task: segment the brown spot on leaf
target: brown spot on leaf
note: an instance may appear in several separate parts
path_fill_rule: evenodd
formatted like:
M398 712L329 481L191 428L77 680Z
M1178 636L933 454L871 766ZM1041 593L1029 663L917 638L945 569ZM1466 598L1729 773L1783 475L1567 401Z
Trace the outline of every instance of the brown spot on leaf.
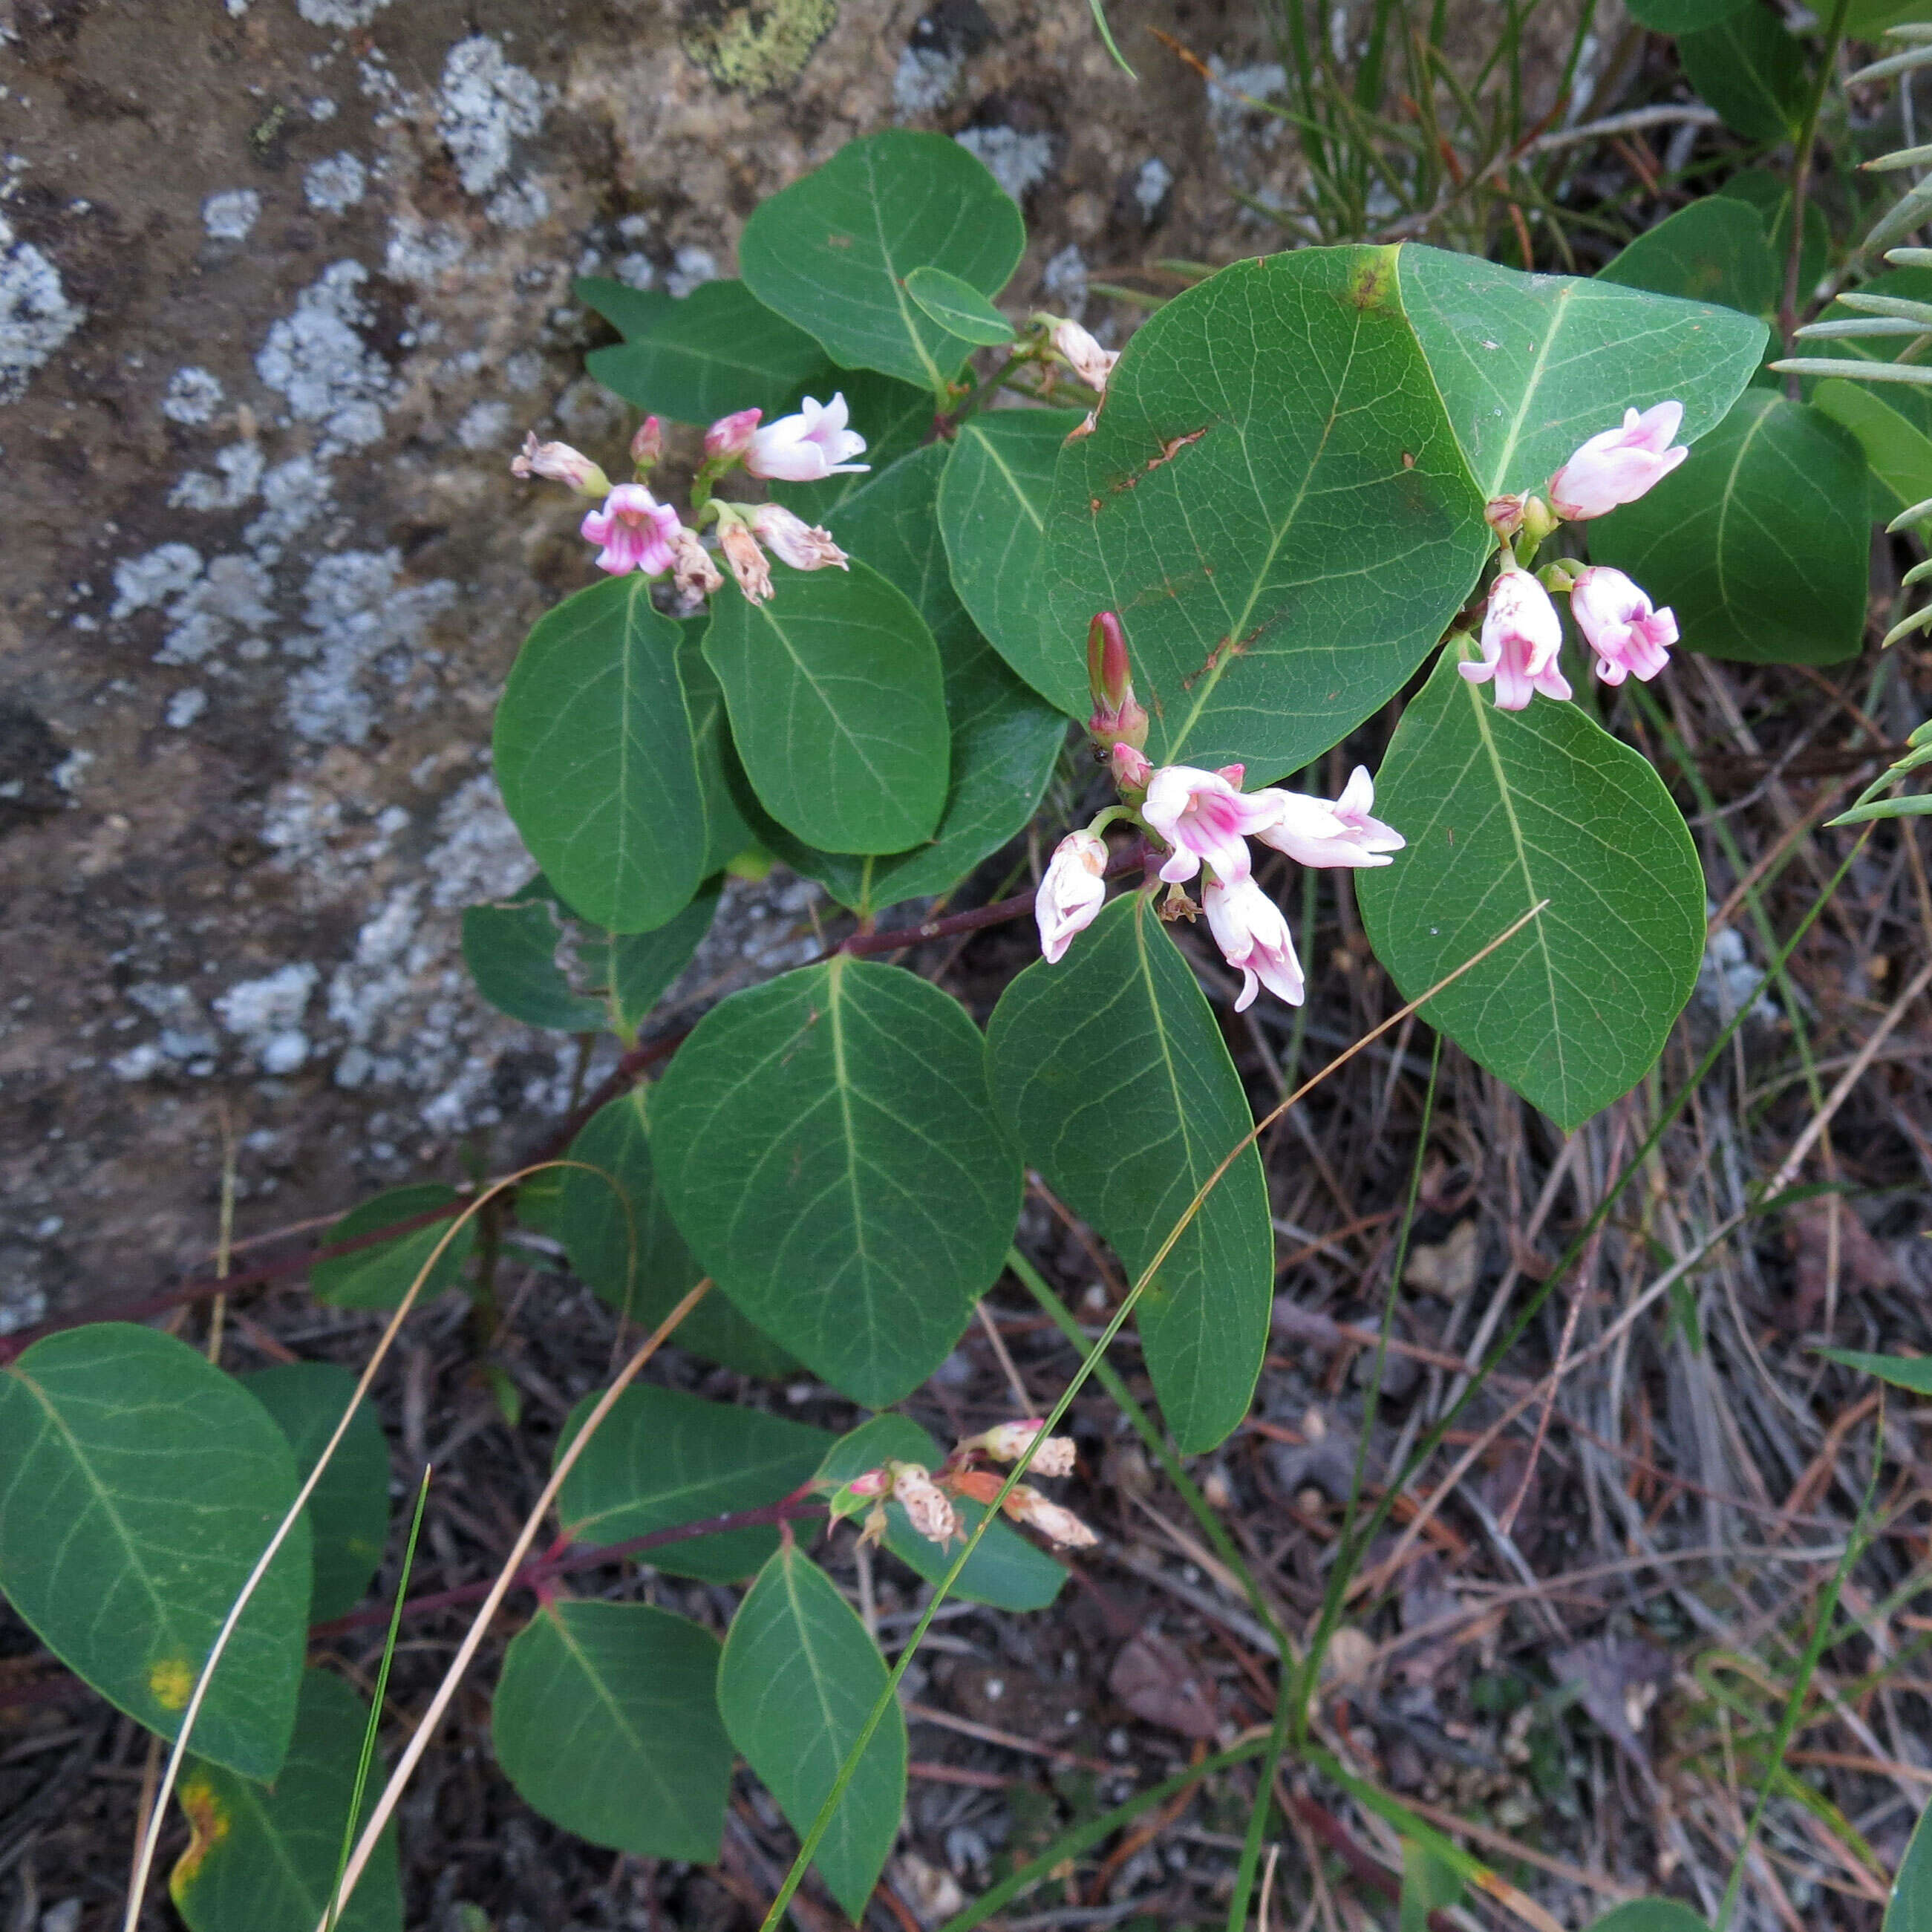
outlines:
M170 1889L178 1900L184 1889L192 1885L208 1852L226 1837L231 1828L231 1820L213 1787L204 1775L193 1774L179 1786L178 1799L190 1826L191 1840L171 1874Z

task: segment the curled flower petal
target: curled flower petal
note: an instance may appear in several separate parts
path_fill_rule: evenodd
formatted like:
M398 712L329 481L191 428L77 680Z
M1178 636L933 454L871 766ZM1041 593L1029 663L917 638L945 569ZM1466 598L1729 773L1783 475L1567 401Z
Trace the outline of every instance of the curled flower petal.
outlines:
M911 1526L917 1534L944 1546L960 1532L957 1516L950 1500L933 1481L928 1472L916 1465L905 1463L893 1466L892 1496L905 1510Z
M771 598L772 589L768 562L749 526L736 518L723 520L719 530L720 546L742 592L750 604L756 604Z
M1253 1003L1261 985L1288 1004L1300 1005L1304 998L1305 982L1287 923L1279 908L1250 877L1228 884L1210 879L1202 896L1210 932L1228 964L1243 974L1243 988L1235 1002L1235 1010L1242 1011Z
M1058 1546L1067 1548L1089 1547L1099 1541L1094 1532L1071 1511L1052 1501L1028 1484L1015 1484L1003 1504L1005 1513L1013 1520L1036 1529Z
M992 1460L1003 1462L1015 1462L1034 1444L1046 1426L1042 1419L1036 1418L998 1425L964 1447L976 1446ZM1062 1476L1072 1473L1077 1448L1070 1436L1048 1436L1039 1442L1029 1466L1034 1472L1048 1477Z
M602 468L568 444L554 442L541 442L533 433L526 435L525 443L510 465L512 475L521 479L535 477L564 482L580 494L602 499L611 487Z

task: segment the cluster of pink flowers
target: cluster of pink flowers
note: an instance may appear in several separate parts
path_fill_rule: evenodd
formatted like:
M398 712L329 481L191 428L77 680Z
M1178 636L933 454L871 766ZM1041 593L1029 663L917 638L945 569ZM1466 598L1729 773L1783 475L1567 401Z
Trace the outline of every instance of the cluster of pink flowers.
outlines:
M1357 766L1340 798L1331 801L1271 787L1243 793L1244 766L1234 764L1213 772L1180 765L1149 769L1138 816L1171 850L1159 877L1175 886L1202 874L1202 902L1210 932L1228 964L1243 976L1235 1010L1246 1010L1263 986L1290 1005L1303 1002L1306 983L1286 918L1252 878L1247 841L1251 838L1310 866L1358 868L1385 866L1406 842L1372 813L1374 785L1366 768ZM1097 833L1084 829L1066 835L1057 848L1036 897L1036 915L1046 960L1058 962L1075 936L1096 916L1104 898L1106 848Z
M834 1516L854 1514L869 1505L861 1540L875 1543L885 1532L886 1499L900 1503L914 1531L943 1547L963 1533L952 1498L962 1496L990 1506L1004 1480L992 1471L974 1467L976 1456L1010 1464L1034 1447L1030 1470L1044 1476L1058 1477L1072 1474L1076 1448L1070 1437L1042 1437L1042 1418L1004 1424L958 1443L936 1474L912 1462L892 1459L847 1482L832 1498ZM1094 1532L1072 1513L1024 1482L1015 1484L1002 1502L1003 1512L1013 1520L1034 1528L1060 1547L1090 1547L1098 1541Z
M866 439L848 427L848 410L842 393L826 404L806 397L800 412L761 427L758 408L736 412L713 422L704 438L704 462L693 488L694 522L715 524L717 546L748 601L758 604L773 594L766 550L796 570L848 567L848 560L827 532L775 503L742 504L716 498L711 493L719 477L735 467L770 482L808 482L869 467L849 460L866 451ZM613 486L601 467L567 444L539 442L532 434L511 465L513 475L557 481L600 503L583 519L580 534L598 548L596 566L610 574L674 575L678 590L688 599L710 596L724 579L699 531L654 496L645 482L662 452L662 424L656 416L646 418L630 446L638 481Z
M1502 568L1490 588L1480 633L1481 661L1461 664L1460 674L1472 682L1492 682L1498 707L1520 711L1538 694L1563 701L1574 694L1558 664L1563 632L1549 588L1568 590L1573 618L1596 658L1595 675L1612 687L1631 674L1646 682L1664 668L1679 633L1673 612L1654 608L1647 594L1625 574L1608 566L1555 565L1540 578L1521 566L1508 540L1521 528L1539 542L1557 518L1583 521L1637 500L1685 459L1688 449L1672 445L1684 416L1682 404L1670 400L1643 412L1628 410L1622 425L1591 438L1550 478L1548 509L1534 497L1500 499L1490 505L1490 521L1504 536Z

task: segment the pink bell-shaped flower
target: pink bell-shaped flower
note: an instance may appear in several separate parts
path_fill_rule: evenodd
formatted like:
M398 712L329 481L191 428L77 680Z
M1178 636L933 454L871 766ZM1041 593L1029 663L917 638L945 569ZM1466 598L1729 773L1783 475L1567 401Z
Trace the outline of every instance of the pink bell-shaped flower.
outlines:
M1266 790L1253 796L1278 800L1276 818L1253 835L1261 842L1282 852L1302 865L1322 868L1383 866L1393 862L1388 855L1404 848L1406 840L1390 826L1370 815L1374 801L1373 781L1365 766L1356 766L1340 799L1331 802L1286 791Z
M1167 766L1154 770L1149 778L1142 814L1160 838L1174 849L1159 874L1169 884L1192 879L1204 862L1220 879L1228 884L1247 878L1250 868L1245 838L1273 820L1276 808L1264 794L1245 795L1238 789L1239 766L1218 772L1183 766Z
M1688 448L1670 446L1683 418L1683 405L1677 400L1666 400L1640 414L1634 408L1626 410L1622 426L1590 437L1551 478L1548 493L1551 505L1562 517L1573 520L1591 519L1638 499L1687 458Z
M1306 985L1287 924L1280 909L1250 877L1229 884L1211 879L1204 890L1203 903L1211 934L1228 964L1243 974L1243 988L1235 1000L1235 1011L1244 1011L1253 1003L1261 985L1289 1005L1302 1004Z
M637 570L655 577L672 568L676 560L674 546L681 524L675 509L658 502L643 484L620 484L610 490L601 508L586 514L580 527L584 539L602 546L596 562L598 568L614 575Z
M1520 568L1503 570L1491 587L1480 636L1483 662L1460 664L1460 674L1472 684L1493 681L1498 708L1513 711L1523 710L1537 692L1556 700L1569 700L1573 692L1556 664L1562 644L1562 622L1547 592L1537 578Z
M770 479L795 482L819 482L834 474L866 471L870 466L848 460L866 450L866 438L848 428L848 409L842 392L822 405L808 396L802 399L801 411L755 430L746 448L745 464L750 473Z
M1575 578L1570 592L1570 610L1580 631L1597 656L1596 675L1604 685L1618 686L1630 674L1646 682L1666 666L1670 647L1678 641L1678 627L1672 609L1654 610L1646 592L1623 572L1606 566L1589 566Z

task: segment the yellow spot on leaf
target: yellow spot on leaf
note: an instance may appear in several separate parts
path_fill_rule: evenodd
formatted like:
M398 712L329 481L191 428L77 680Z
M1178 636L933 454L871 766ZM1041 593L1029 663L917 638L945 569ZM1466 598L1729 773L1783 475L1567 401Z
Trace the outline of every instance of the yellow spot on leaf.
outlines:
M195 1679L194 1670L184 1658L176 1657L158 1660L149 1667L148 1688L158 1702L166 1711L179 1711L185 1707L192 1694Z
M170 1875L170 1891L178 1902L193 1883L209 1850L228 1835L232 1822L211 1783L203 1776L192 1774L179 1786L178 1801L190 1826L190 1841Z

